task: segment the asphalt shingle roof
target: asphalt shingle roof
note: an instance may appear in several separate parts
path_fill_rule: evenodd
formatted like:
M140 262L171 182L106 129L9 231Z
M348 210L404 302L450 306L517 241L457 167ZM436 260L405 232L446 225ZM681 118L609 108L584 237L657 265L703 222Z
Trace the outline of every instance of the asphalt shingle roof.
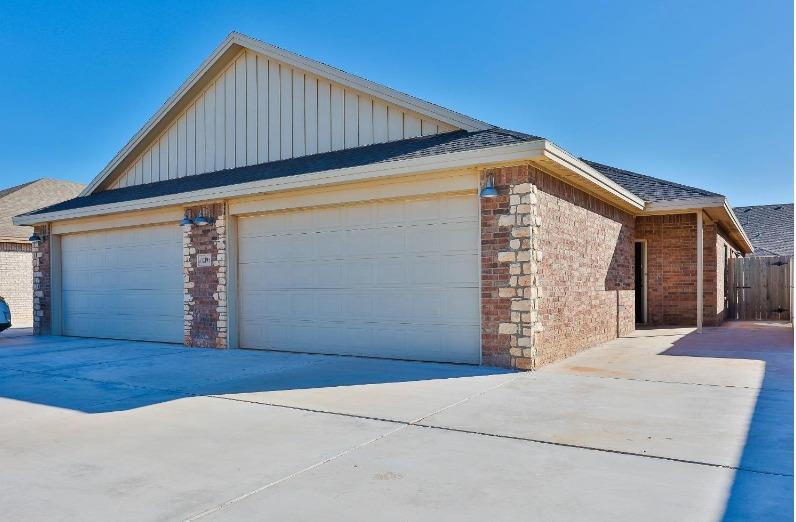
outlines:
M657 202L704 197L724 197L719 194L694 187L688 186L665 180L606 165L580 158L585 162L616 183L648 202Z
M0 191L0 240L27 240L34 228L26 226L17 226L12 224L12 218L17 215L73 198L83 189L84 185L68 181L49 179L41 179L8 188Z
M540 137L498 128L492 128L475 132L458 131L342 150L230 169L203 174L104 191L54 204L30 213L36 214L123 202L278 178L323 171L383 163L507 145L544 139ZM703 197L721 196L712 192L613 167L584 159L586 163L619 185L648 202L653 202Z
M458 131L342 150L230 169L203 174L104 191L58 203L31 213L35 214L109 204L232 185L323 171L411 159L539 140L543 138L507 130L494 128L475 132Z
M754 256L792 256L794 241L794 204L775 204L769 205L735 207L734 211L755 249Z

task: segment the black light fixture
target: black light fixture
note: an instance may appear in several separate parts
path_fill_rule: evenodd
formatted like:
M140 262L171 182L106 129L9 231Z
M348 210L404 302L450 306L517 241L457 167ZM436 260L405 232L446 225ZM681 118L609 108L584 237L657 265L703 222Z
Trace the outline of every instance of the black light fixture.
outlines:
M41 241L41 237L34 231L34 232L27 240L33 243L37 243Z
M203 212L204 211L200 210L198 216L194 219L193 223L198 226L203 226L209 224L209 223L208 219L204 217Z
M485 186L480 190L480 196L486 198L491 198L496 197L499 195L497 190L494 186L494 178L490 175L487 179Z

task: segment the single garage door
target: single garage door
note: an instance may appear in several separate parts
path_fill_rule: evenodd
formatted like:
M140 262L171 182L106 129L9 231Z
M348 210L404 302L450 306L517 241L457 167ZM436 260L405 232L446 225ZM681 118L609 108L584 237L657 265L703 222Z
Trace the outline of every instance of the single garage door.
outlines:
M474 195L448 195L419 199L376 202L282 212L239 219L239 343L241 347L438 361L478 363L480 358L479 255L479 230L478 201Z
M61 241L62 275L62 305L63 331L65 335L169 342L182 342L183 326L182 232L176 224L65 235Z

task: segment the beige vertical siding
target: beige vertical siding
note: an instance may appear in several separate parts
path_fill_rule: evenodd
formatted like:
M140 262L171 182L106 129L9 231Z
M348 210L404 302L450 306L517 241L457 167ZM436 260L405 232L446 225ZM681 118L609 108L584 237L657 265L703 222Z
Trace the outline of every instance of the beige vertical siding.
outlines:
M276 61L246 49L223 71L210 84L166 130L110 185L112 189L277 160L455 130L447 124L427 118Z

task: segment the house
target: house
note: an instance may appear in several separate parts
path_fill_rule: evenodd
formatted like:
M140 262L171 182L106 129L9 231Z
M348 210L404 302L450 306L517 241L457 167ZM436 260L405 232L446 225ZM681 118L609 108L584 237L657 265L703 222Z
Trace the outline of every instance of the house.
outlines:
M13 327L31 327L33 323L33 296L32 247L28 240L33 232L33 227L13 225L12 219L15 215L33 210L76 197L86 185L56 179L39 179L34 181L9 188L0 191L0 294L7 302L12 314Z
M734 210L754 247L754 256L793 256L794 230L794 205L790 204L779 204L735 207Z
M720 195L584 160L542 137L502 129L233 32L75 199L17 217L17 224L34 225L40 240L34 243L37 297L36 332L185 343L190 346L284 350L482 364L531 369L632 331L636 324L716 325L725 317L722 270L728 256L750 253L753 249L726 199Z

